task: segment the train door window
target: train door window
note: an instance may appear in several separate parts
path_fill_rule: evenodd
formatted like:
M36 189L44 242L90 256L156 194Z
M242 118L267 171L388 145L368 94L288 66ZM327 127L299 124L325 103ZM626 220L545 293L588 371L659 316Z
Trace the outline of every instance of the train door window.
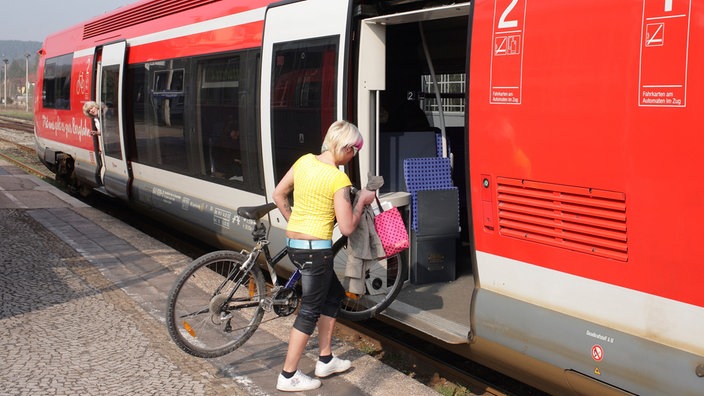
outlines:
M275 174L276 180L280 180L297 158L306 153L319 153L326 131L335 118L338 36L293 42L274 44L271 97L271 122L273 145Z
M136 97L132 98L134 123L137 152L137 161L186 174L191 174L185 122L185 107L186 103L185 84L187 71L185 60L173 60L157 61L135 66L131 70L130 80L139 85Z
M106 155L113 158L123 159L120 143L120 138L118 121L119 107L118 93L119 71L119 65L110 66L104 67L102 71L102 79L101 102L107 107L101 118L101 131L103 139L104 150Z
M42 106L46 108L61 109L66 110L70 109L70 102L71 70L73 57L71 53L57 57L51 58L46 60L44 68L44 76L42 86Z

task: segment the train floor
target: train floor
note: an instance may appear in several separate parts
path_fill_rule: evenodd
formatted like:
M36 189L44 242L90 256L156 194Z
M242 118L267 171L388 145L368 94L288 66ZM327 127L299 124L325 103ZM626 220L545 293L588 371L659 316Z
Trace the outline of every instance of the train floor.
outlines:
M383 314L395 321L399 321L414 329L450 344L467 343L470 330L470 304L474 287L474 278L471 271L471 266L465 263L466 258L458 254L457 259L456 278L450 281L417 284L407 281L398 297Z
M224 357L206 360L193 357L181 351L169 338L164 323L166 296L178 273L191 259L129 226L65 194L38 178L0 160L0 287L3 296L0 305L0 346L6 359L0 377L0 394L141 394L260 395L276 394L275 383L286 352L286 342L293 316L265 322L244 346ZM336 339L333 353L352 361L353 370L323 379L323 386L309 394L380 395L398 394L433 395L435 391ZM315 333L299 365L302 371L312 375L317 355L317 337Z

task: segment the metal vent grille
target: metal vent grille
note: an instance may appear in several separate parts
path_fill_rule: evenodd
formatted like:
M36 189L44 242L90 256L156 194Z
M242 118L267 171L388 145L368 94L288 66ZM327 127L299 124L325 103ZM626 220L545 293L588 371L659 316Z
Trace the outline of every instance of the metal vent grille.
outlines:
M88 23L84 26L83 38L86 39L94 37L117 30L142 23L211 3L216 2L220 0L161 0L140 5L99 20Z
M628 261L626 213L625 194L616 192L580 187L567 186L500 177L497 182L499 227L501 235L513 237L622 261Z

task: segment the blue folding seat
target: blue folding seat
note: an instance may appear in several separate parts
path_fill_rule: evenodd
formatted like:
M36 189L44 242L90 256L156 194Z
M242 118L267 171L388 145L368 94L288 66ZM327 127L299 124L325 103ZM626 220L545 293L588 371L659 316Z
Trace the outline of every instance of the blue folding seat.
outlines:
M419 231L418 226L418 191L431 190L445 190L458 189L453 184L451 176L451 163L450 158L436 157L429 157L427 158L408 158L404 160L404 174L407 190L411 195L411 228L415 231Z

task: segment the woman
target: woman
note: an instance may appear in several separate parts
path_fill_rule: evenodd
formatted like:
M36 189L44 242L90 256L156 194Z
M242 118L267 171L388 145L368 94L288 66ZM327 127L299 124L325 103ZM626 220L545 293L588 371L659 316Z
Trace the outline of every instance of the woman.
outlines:
M100 105L94 101L89 101L84 104L83 109L83 114L91 119L91 129L90 134L92 137L97 167L95 178L98 185L103 184L100 175L100 170L102 167L102 161L100 153L99 135L101 135L100 116L101 111L105 112L105 107Z
M337 121L329 127L320 155L306 154L298 159L275 188L273 198L278 208L288 222L286 235L290 258L302 271L302 296L300 309L290 333L288 350L282 371L277 380L277 389L284 391L304 391L321 387L321 382L300 372L298 365L304 349L317 324L318 329L320 354L315 371L316 377L323 377L348 370L352 363L348 360L340 359L332 355L331 344L333 331L344 290L333 270L332 231L336 220L342 235L351 234L359 223L364 207L374 201L375 192L364 189L360 191L356 204L353 209L350 196L351 183L348 176L337 167L351 161L362 146L364 140L355 125L345 121ZM294 209L288 203L288 195L293 191Z
M95 136L100 135L100 124L99 115L101 111L101 106L97 102L93 101L87 101L83 107L83 111L84 115L90 118L92 122L90 135Z

